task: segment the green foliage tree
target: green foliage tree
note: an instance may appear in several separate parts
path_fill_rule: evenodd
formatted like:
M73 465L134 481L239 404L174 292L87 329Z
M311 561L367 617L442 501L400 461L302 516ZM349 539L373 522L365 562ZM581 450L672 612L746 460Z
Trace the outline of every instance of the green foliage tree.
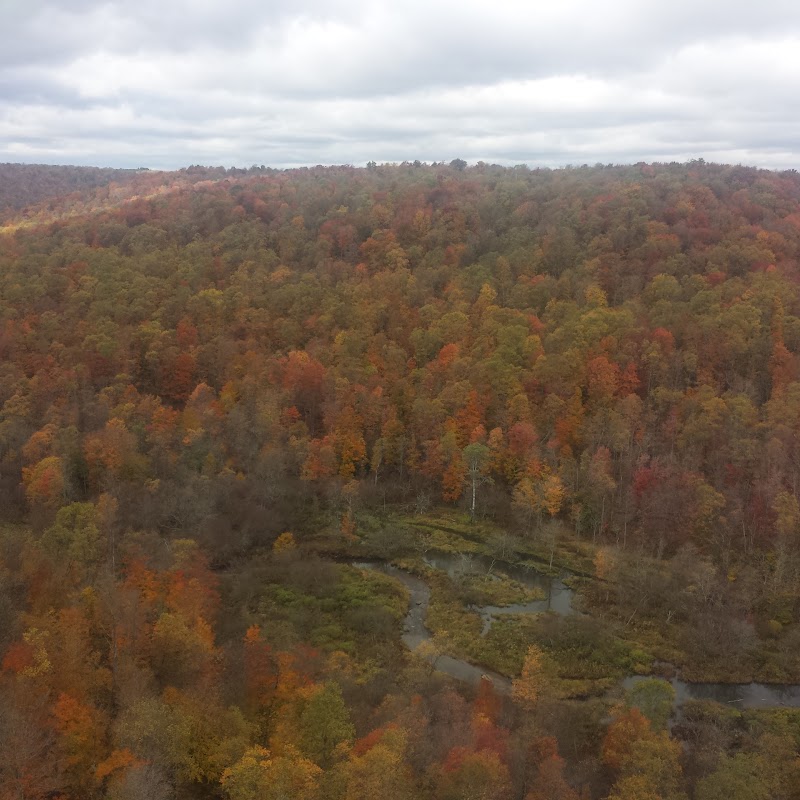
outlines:
M755 754L739 753L732 756L723 755L715 771L698 781L695 797L699 800L767 800L776 796L774 778L775 774L764 759Z
M663 730L672 714L675 697L675 690L667 681L656 678L640 680L626 692L627 705L638 709L649 721L654 730Z
M315 691L306 703L300 718L302 750L307 757L323 768L331 767L336 749L340 744L351 742L355 733L348 711L343 699L340 687L336 683L328 682Z

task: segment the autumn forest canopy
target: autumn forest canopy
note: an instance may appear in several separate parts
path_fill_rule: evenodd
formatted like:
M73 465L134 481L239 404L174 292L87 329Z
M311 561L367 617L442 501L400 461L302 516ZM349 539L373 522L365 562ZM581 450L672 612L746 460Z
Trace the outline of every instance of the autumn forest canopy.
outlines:
M694 681L800 684L800 174L704 163L537 169L456 162L288 170L193 168L172 172L0 166L0 798L135 798L501 800L800 798L800 711L744 710L693 700L674 712L670 685L655 678L623 691L625 676L663 674L662 664ZM524 563L567 578L578 614L508 614L484 629L476 607L512 605L534 597L501 567ZM402 645L408 586L358 562L393 563L430 585L429 638L417 653ZM510 680L513 691L465 683L434 669L442 656L464 660ZM431 568L424 556L434 552L473 558L473 567L455 578Z

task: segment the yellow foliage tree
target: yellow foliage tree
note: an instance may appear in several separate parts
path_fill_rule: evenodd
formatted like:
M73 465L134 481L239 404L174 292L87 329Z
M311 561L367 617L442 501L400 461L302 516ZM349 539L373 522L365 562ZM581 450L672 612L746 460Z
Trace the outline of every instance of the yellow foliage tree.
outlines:
M541 525L542 512L546 512L551 517L556 516L560 511L566 498L566 489L557 474L543 474L540 479L529 475L521 478L514 490L512 500L514 506L525 518L529 527L534 518L538 520L537 524Z
M50 456L43 459L33 466L23 468L22 473L26 496L30 505L39 505L52 508L60 505L63 501L65 492L64 469L62 459L56 456Z
M560 478L556 475L550 475L544 480L541 491L543 509L552 517L559 513L563 504L566 494L566 490Z
M361 755L353 755L349 761L342 765L342 774L346 785L345 800L384 800L389 797L395 800L410 800L414 797L411 773L405 761L406 735L403 731L397 729L385 732L380 742Z
M285 532L280 534L273 544L272 550L276 554L283 554L290 553L296 550L296 544L294 536L291 532Z
M512 686L512 694L515 700L529 709L535 706L541 693L544 683L544 678L542 662L544 653L535 645L530 645L527 651L520 677L514 680Z
M318 780L322 770L291 747L286 747L281 755L277 756L259 745L247 749L240 760L222 774L221 783L226 796L232 800L312 800L317 792Z

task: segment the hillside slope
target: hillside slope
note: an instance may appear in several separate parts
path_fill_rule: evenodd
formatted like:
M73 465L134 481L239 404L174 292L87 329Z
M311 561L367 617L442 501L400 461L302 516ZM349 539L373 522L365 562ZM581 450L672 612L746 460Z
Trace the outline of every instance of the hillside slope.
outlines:
M671 738L662 731L670 690L659 684L623 696L620 676L670 661L692 678L798 682L800 625L800 175L696 163L544 170L454 164L144 173L30 209L0 230L0 704L0 797L254 797L288 784L292 797L347 798L388 795L448 800L479 784L485 798L637 796L683 797L701 782L708 797L738 774L786 799L796 778L798 717L788 710L761 716L692 705ZM469 653L464 632L481 631L475 597L531 599L510 581L432 577L428 660L411 657L400 645L406 597L400 584L342 563L355 558L396 558L430 579L420 555L437 548L510 560L580 564L575 599L586 615L504 619L480 647L484 660L524 679L513 699L447 684L429 667L442 652Z

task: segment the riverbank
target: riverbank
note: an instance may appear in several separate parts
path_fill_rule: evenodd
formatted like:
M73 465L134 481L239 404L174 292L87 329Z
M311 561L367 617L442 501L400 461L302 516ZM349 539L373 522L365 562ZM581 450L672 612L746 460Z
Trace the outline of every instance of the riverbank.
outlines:
M352 562L357 569L379 571L400 581L409 592L409 606L403 627L403 643L438 670L454 678L476 685L482 680L490 680L497 691L506 694L511 691L512 680L507 676L442 651L449 643L436 635L426 626L432 593L431 584L408 569L378 561ZM709 700L743 709L755 709L779 707L800 708L800 685L769 685L757 683L737 684L707 683L692 683L673 677L669 681L675 692L675 707L692 700ZM445 573L450 580L458 576L458 570L464 568L453 555L439 554L427 559L428 567ZM554 584L564 584L559 580L530 570L530 581L541 588L544 581L550 581L550 593ZM616 686L628 691L647 678L629 674ZM535 609L518 613L527 614L557 613L553 609L537 605ZM572 612L571 605L563 605L568 615ZM487 613L487 609L475 609L480 615ZM608 686L605 693L616 687ZM548 601L536 601L540 604Z
M782 685L800 683L800 666L792 642L800 637L800 628L789 610L762 607L756 615L749 611L744 572L721 574L697 553L681 553L670 561L655 561L635 552L625 552L579 540L566 530L558 536L550 564L546 544L534 537L513 536L488 522L471 523L452 511L415 517L393 512L359 521L358 536L345 541L337 531L314 539L319 553L341 557L377 557L398 562L431 583L432 595L428 624L435 635L448 642L448 653L508 675L518 674L528 644L535 641L549 653L553 677L563 697L599 694L628 674L656 674L658 662L672 662L685 680L698 683ZM560 590L518 600L504 596L498 603L485 598L486 576L499 576L541 592L543 584L556 578ZM587 618L564 622L565 604ZM538 575L539 586L527 582L530 575Z

